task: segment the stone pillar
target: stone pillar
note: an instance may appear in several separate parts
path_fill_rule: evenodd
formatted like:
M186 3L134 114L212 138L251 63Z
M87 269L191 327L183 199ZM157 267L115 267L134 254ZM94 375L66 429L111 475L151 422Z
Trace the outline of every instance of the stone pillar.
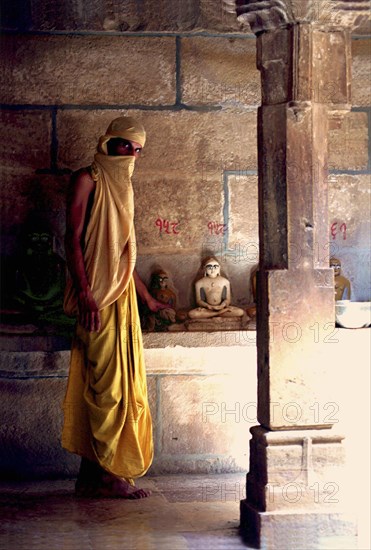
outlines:
M333 426L337 421L336 370L340 367L329 362L334 328L334 306L333 273L329 267L327 197L327 138L329 117L343 115L350 107L350 31L353 24L367 15L365 0L330 0L323 2L308 0L237 0L237 15L248 22L257 36L257 61L262 83L262 105L258 111L260 261L258 279L258 315L257 334L258 356L258 426L251 429L250 470L247 476L246 499L241 502L241 528L249 543L268 549L344 548L344 536L349 537L345 547L350 548L355 529L354 519L345 513L344 438L335 432Z

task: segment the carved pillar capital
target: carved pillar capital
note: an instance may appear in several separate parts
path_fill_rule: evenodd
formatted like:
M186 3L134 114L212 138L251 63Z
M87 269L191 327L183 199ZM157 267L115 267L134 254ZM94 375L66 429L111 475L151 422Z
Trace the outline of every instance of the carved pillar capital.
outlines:
M257 66L261 73L262 81L262 105L270 105L284 103L308 102L327 105L329 112L345 113L350 109L351 95L350 85L351 53L350 33L345 29L334 28L326 31L316 24L300 23L291 26L260 34L257 39Z
M327 28L332 27L347 28L351 31L355 31L371 19L371 9L370 0L224 0L227 11L236 13L238 20L250 26L253 33L258 34L280 28L297 23L315 23Z

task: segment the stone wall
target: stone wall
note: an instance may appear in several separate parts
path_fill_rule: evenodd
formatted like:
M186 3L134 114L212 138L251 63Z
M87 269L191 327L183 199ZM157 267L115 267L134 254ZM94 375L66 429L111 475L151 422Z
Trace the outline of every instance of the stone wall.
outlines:
M144 338L148 393L153 422L155 453L151 473L213 473L243 471L248 469L248 452L249 428L256 423L256 352L255 333L232 332L218 333L209 334L146 334ZM9 337L2 342L3 351L0 358L0 390L2 397L0 412L2 420L0 428L0 477L22 478L68 476L77 475L79 458L63 450L60 442L63 422L62 405L66 387L70 352L65 350L49 351L48 338L32 339L38 350L21 352L18 337Z
M234 304L245 305L251 301L249 274L258 259L256 113L260 98L260 79L255 64L255 38L222 9L222 2L199 0L157 3L152 0L120 2L41 2L37 0L2 0L3 30L1 38L1 163L3 254L12 255L17 247L20 230L31 211L45 212L57 237L56 248L63 255L64 209L65 194L71 171L90 163L98 139L112 118L126 113L140 118L148 131L148 142L134 174L137 237L139 246L138 270L148 283L152 267L159 265L168 270L179 293L179 305L186 308L193 303L192 284L203 256L212 251L222 259L224 271L231 280ZM333 120L330 138L330 215L329 239L332 250L342 261L344 274L352 281L354 300L369 300L370 246L370 205L369 198L370 167L369 146L370 108L370 39L366 33L353 37L353 109L341 124ZM336 94L336 84L325 93ZM317 253L330 255L328 248Z
M255 332L241 332L207 333L144 334L145 356L149 397L154 429L155 457L149 474L174 473L216 473L248 470L250 428L257 423L257 384ZM38 351L19 351L30 347L30 342L23 347L19 346L19 337L13 336L3 341L0 359L0 418L0 477L34 478L39 477L76 476L79 463L78 458L63 450L60 442L63 418L62 404L66 386L70 351L58 350L58 345L45 338L35 341ZM362 471L367 486L369 471L370 402L369 398L370 372L371 331L367 329L351 330L335 328L327 339L323 359L336 383L328 392L337 397L326 402L306 402L305 406L290 399L274 406L293 424L299 415L312 415L314 422L320 424L331 417L337 432L345 434L349 458L350 480L355 472ZM354 365L354 350L364 349ZM354 384L357 383L357 392L348 391ZM338 368L345 364L350 368ZM50 342L55 350L50 350Z

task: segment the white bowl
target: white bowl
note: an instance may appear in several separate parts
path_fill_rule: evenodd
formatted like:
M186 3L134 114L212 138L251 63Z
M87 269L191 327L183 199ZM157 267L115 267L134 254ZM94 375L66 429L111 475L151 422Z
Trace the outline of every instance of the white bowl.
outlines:
M335 306L336 322L341 326L345 328L362 328L371 326L371 302L352 302L349 300L341 300L335 302Z

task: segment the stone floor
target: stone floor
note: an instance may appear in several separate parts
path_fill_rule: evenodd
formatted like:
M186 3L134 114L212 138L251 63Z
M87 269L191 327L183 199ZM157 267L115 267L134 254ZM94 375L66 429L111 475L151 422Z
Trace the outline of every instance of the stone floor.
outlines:
M227 550L248 549L239 536L239 501L244 498L245 474L222 474L218 475L180 475L147 477L137 482L137 486L152 489L151 498L136 501L78 499L73 496L74 480L14 482L0 482L1 519L0 524L0 550ZM356 540L342 541L341 548L345 550L357 548ZM358 544L358 549L370 549L369 544ZM339 549L338 545L326 544L326 548Z
M245 474L227 474L208 476L172 476L148 477L137 482L137 486L152 489L151 498L138 501L76 499L73 495L74 481L66 480L0 483L1 520L0 525L0 550L117 550L203 550L229 550L246 549L238 534L239 518L239 500L244 497Z

